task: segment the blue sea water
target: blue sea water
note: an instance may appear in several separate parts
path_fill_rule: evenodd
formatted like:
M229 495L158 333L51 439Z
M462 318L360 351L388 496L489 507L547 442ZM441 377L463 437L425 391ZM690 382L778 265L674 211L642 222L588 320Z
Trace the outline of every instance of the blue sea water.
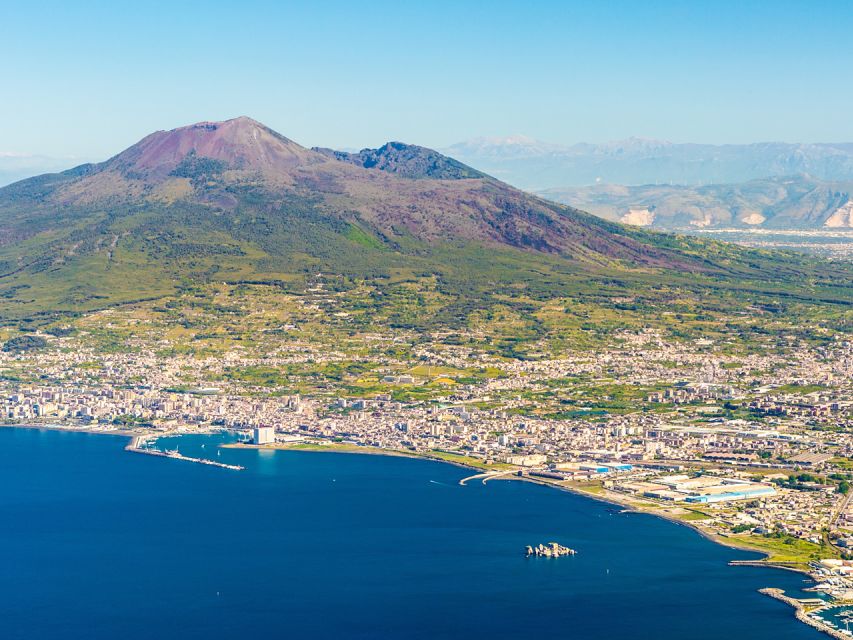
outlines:
M771 569L727 566L728 560L755 557L711 543L690 529L647 515L623 514L605 504L535 484L510 481L457 485L467 470L431 461L377 456L223 449L217 459L246 466L242 472L125 452L125 438L27 429L0 429L0 639L298 638L540 638L605 639L817 639L822 635L794 619L790 608L755 591L764 586L781 587L796 596L805 584L800 574ZM525 559L523 546L554 540L579 550L577 557ZM179 439L181 453L215 457L215 440L192 436Z

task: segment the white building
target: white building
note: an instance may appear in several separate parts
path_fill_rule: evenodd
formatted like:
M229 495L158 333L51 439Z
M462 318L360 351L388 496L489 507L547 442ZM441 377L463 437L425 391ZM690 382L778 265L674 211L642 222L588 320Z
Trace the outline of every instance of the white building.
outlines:
M272 427L258 427L253 430L253 440L254 444L259 445L274 443L275 441L275 429Z

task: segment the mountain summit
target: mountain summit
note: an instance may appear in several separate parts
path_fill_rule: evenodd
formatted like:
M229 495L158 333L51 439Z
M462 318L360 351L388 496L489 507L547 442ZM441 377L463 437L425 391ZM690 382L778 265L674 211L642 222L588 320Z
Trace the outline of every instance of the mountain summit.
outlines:
M479 178L487 178L487 175L455 160L430 149L400 142L389 142L377 149L364 149L357 153L351 153L321 148L313 148L318 152L332 158L366 168L375 168L394 173L402 177L415 178L454 179Z
M223 169L249 169L267 172L285 171L311 160L313 153L251 118L243 116L222 122L202 122L168 131L159 131L149 135L136 144L106 162L103 166L103 170L114 170L159 178L178 172L195 158L203 158L220 164Z
M303 147L248 117L219 122L205 122L152 134L105 162L32 178L0 189L0 305L11 315L87 309L167 294L183 284L214 281L293 282L319 270L353 280L432 274L440 282L492 292L499 281L508 286L562 287L567 274L643 274L672 272L739 275L756 270L762 260L713 243L661 235L625 227L520 191L431 149L395 142L354 154Z

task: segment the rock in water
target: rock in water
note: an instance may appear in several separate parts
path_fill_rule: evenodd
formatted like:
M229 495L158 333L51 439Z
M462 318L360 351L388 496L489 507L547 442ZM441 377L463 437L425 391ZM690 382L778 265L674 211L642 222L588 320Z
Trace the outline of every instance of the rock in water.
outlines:
M535 547L528 545L526 548L526 556L547 557L559 557L577 554L576 550L561 545L555 542L551 542L546 545L540 544Z

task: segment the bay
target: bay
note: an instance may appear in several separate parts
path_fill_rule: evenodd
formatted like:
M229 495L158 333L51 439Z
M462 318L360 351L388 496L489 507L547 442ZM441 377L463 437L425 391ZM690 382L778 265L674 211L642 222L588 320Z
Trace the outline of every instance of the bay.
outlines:
M801 574L766 568L728 567L728 560L758 557L709 542L691 529L652 516L622 513L608 504L531 483L508 481L457 485L471 471L439 462L395 457L306 452L223 449L217 460L246 466L242 472L125 452L126 438L33 429L0 429L0 638L407 638L656 638L660 640L692 638L813 639L823 635L795 620L789 607L756 592L763 586L779 587L798 597L807 584ZM168 442L188 455L216 456L218 436L187 436ZM578 549L578 556L556 559L523 557L524 545L553 541Z

